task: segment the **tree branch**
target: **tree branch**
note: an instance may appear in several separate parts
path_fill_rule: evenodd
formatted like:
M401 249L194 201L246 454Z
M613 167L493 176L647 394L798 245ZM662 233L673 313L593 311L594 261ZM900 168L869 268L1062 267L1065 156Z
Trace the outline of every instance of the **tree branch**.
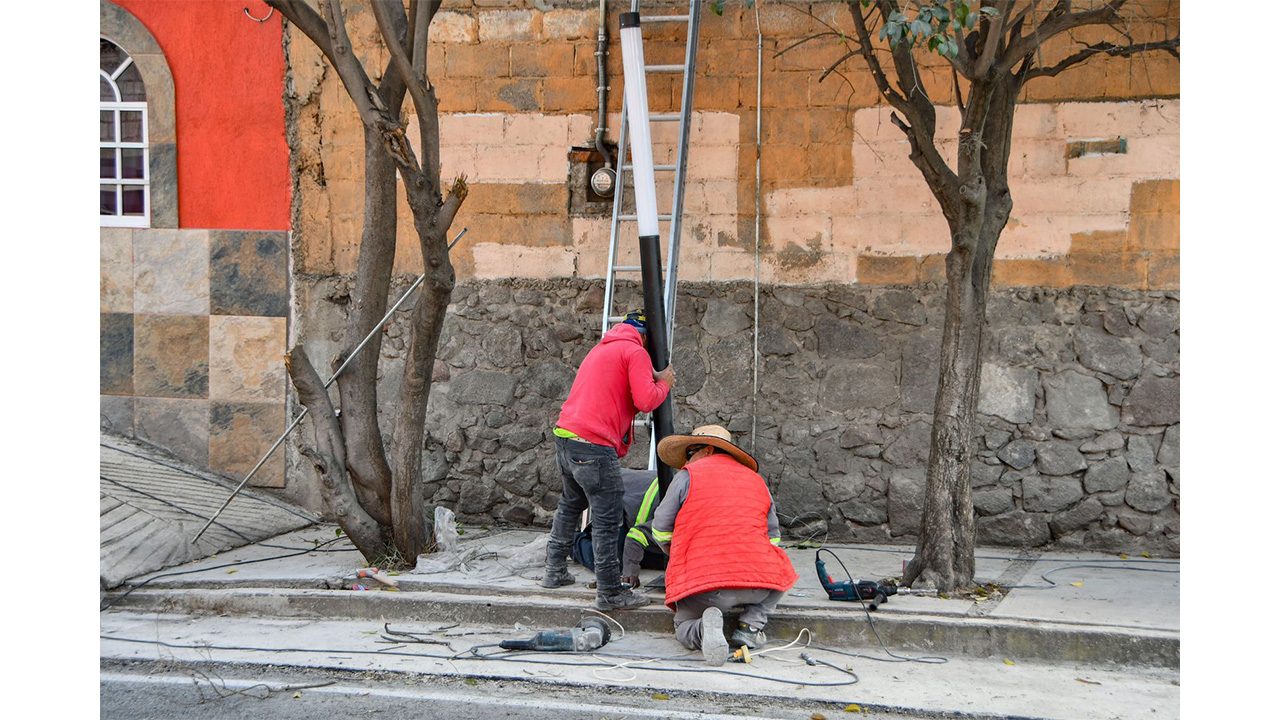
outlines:
M302 0L268 0L269 5L279 10L288 20L296 25L320 48L336 71L347 93L355 105L364 125L380 134L388 152L403 172L418 173L417 159L404 139L403 128L395 111L388 108L352 50L340 5L337 0L327 0L324 6L329 10L332 21L324 20Z
M771 57L777 58L797 47L808 42L822 37L831 36L844 37L843 33L835 31L824 31L824 32L813 34L805 37L793 43L785 48L774 53Z
M429 191L435 201L439 203L441 186L440 179L440 163L438 101L427 64L427 49L429 26L440 6L442 0L426 0L417 7L417 13L412 20L415 25L413 62L415 67L420 67L425 85L424 97L426 105L418 109L418 113L423 172L429 185Z
M371 5L381 34L390 54L391 60L397 68L413 101L421 129L424 115L428 108L428 103L426 95L427 90L414 62L407 54L394 29L395 20L391 17L391 8L389 4L375 1ZM404 23L403 8L397 3L396 8L401 14L397 19ZM413 153L405 138L404 143L408 152ZM416 29L414 37L418 37ZM429 163L422 164L429 167Z
M1117 18L1121 8L1126 4L1127 0L1110 0L1097 8L1076 13L1070 11L1071 3L1067 0L1060 0L1050 12L1047 19L1025 36L1021 36L1012 42L994 65L996 72L1009 72L1019 61L1033 53L1054 36L1072 29L1089 25L1108 24Z
M848 51L833 63L823 72L818 81L820 84L829 75L833 72L847 59L861 52L861 48L857 47Z
M450 192L446 197L433 219L433 232L439 234L443 239L461 205L466 198L469 191L465 174L456 177Z
M934 144L934 118L932 104L923 93L918 93L916 101L910 101L892 88L875 52L866 23L866 19L858 5L858 0L850 0L849 4L859 42L859 49L870 70L880 92L892 107L906 116L908 123L891 116L891 121L908 136L912 149L911 159L921 171L933 192L940 202L957 180L955 174L938 152ZM885 7L877 5L877 9L887 17ZM928 109L927 113L921 113L921 104Z
M982 20L983 30L981 37L983 48L982 53L978 59L973 72L975 77L983 77L990 71L1003 36L1004 24L1013 4L1011 0L1002 0L998 9L999 13L993 20Z
M1054 77L1070 67L1084 62L1097 55L1106 55L1114 57L1125 57L1146 52L1164 50L1179 59L1180 36L1168 40L1119 46L1106 42L1086 45L1085 49L1067 57L1050 67L1033 67L1027 70L1024 81L1037 77Z
M336 64L333 47L327 25L322 17L309 5L303 0L266 0L267 5L277 10L292 24L299 28L321 51L332 64Z
M1032 0L1016 15L1006 23L1006 27L1010 33L1009 38L1011 42L1021 36L1021 28L1025 22L1029 17L1034 18L1034 11L1042 0Z

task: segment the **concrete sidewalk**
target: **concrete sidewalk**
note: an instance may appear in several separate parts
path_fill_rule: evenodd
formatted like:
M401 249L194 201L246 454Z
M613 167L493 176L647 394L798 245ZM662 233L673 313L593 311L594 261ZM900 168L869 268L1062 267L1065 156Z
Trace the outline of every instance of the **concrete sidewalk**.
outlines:
M579 582L553 591L538 587L546 533L520 530L466 533L457 552L423 557L416 572L398 575L399 589L354 591L345 577L364 564L361 556L329 526L316 526L134 581L145 584L122 597L125 587L104 595L102 655L105 662L163 658L318 667L492 677L586 685L625 682L649 687L856 702L885 710L1047 718L1174 717L1178 708L1179 578L1177 561L1070 553L1021 554L987 549L978 551L977 580L1011 589L983 600L896 595L870 615L856 603L830 602L816 580L813 549L788 549L800 578L769 623L770 646L779 647L800 636L800 644L751 664L725 666L740 675L703 675L699 656L686 653L672 638L671 614L661 603L661 590L650 590L653 606L612 615L626 630L604 652L664 659L665 670L631 661L572 655L581 667L543 667L532 659L506 658L504 662L451 655L507 637L526 637L540 630L572 626L592 610L591 572L571 565ZM899 577L911 548L827 545L857 578ZM387 625L451 645L410 645L408 655L391 653L384 636ZM832 665L805 665L798 655L805 643L810 656ZM824 552L828 572L840 580L842 569ZM900 661L945 656L946 664ZM849 688L845 667L855 670L860 682ZM807 679L830 684L819 687L788 684ZM653 583L659 573L644 570L641 583ZM760 678L745 683L740 673Z

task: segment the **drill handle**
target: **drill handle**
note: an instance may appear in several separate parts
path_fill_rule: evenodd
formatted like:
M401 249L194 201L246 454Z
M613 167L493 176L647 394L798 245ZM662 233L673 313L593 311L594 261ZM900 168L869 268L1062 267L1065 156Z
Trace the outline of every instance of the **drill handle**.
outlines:
M817 556L815 559L816 572L818 576L820 583L825 590L830 591L833 585L833 582L827 573L825 563L819 559Z

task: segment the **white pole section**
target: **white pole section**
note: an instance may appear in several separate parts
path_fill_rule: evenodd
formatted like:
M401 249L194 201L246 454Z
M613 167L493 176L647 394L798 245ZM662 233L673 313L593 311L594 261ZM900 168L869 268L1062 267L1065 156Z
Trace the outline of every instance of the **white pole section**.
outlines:
M658 217L647 94L647 88L639 12L629 12L620 14L620 39L622 48L625 96L629 118L630 146L632 160L633 180L639 237L659 236Z

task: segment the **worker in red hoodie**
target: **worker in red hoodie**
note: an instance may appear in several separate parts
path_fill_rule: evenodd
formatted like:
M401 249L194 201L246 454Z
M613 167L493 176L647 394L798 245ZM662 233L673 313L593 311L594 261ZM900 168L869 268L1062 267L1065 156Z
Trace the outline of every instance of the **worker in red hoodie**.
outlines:
M632 312L618 325L609 330L583 360L554 429L558 465L562 474L563 488L549 538L542 587L552 588L573 584L574 578L567 570L567 560L582 511L591 509L597 590L595 608L606 611L636 608L650 603L647 597L621 585L617 540L624 513L623 506L624 489L620 461L631 445L634 419L638 412L651 412L664 402L675 380L671 366L656 372L645 346L646 321L642 312Z

